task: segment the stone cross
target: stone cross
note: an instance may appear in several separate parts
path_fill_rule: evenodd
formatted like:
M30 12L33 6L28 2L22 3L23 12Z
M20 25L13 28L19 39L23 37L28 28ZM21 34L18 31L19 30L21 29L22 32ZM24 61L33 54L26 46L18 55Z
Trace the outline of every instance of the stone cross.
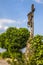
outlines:
M31 11L32 12L28 13L27 17L28 15L28 25L30 28L30 37L32 38L34 35L34 10L35 12L34 4L32 4Z
M32 4L31 11L32 12L28 13L27 17L28 15L28 26L30 29L30 38L33 38L34 36L34 10L35 12L34 4ZM30 40L27 41L27 42L25 55L25 61L26 65L27 65L27 63L29 60L30 54L31 56L30 44ZM28 56L29 56L29 57L28 58Z

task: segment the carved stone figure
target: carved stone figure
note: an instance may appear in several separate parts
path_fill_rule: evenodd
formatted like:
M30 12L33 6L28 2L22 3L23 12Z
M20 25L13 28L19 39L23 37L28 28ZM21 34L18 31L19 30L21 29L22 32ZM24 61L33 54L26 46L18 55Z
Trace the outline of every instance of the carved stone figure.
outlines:
M34 4L32 4L31 11L32 12L28 13L27 17L28 15L28 25L30 28L30 38L33 38L34 36L34 10L35 12ZM25 58L26 60L25 61L26 65L27 65L28 60L29 62L29 57L27 56L31 55L30 46L30 41L28 39L26 47Z
M28 15L28 23L27 23L30 28L30 36L31 38L33 34L34 36L34 18L33 20L34 16L34 10L35 12L34 4L32 4L31 11L32 12L28 13L27 17Z

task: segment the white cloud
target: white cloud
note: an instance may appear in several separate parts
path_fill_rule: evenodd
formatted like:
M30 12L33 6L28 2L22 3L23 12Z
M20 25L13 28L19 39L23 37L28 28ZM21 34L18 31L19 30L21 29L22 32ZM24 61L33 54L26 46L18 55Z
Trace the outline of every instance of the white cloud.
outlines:
M12 23L17 22L15 20L7 19L0 19L0 22L1 24L6 23Z
M8 26L6 26L5 25L4 30L8 29Z
M5 31L8 27L14 26L12 27L17 27L18 28L23 27L22 24L23 26L26 22L26 19L22 20L17 20L5 19L0 19L0 32L3 31L1 32Z
M0 23L1 25L6 24L19 24L20 25L24 20L23 21L17 20L5 19L0 19Z
M13 23L17 23L16 22L15 20L7 19L0 19L0 30L6 30L8 27L7 23L8 25L9 23L9 25Z
M0 26L0 30L2 28L1 24Z
M34 0L39 3L40 3L40 0Z
M0 32L1 30L5 30L10 26L6 25L9 24L9 25L13 23L17 23L16 22L15 20L7 19L0 19Z
M7 29L7 28L11 26L19 28L19 26L22 22L14 20L8 19L0 19L0 32ZM16 27L16 25L17 25L17 26Z
M43 3L43 0L33 0L38 3Z
M9 27L7 26L0 25L0 30L5 30Z

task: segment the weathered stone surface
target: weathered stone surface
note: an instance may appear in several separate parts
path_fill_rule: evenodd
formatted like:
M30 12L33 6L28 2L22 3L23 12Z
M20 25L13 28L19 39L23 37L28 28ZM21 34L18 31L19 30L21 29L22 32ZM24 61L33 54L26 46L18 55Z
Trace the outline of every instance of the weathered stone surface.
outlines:
M9 64L8 64L6 60L2 59L0 59L0 65L11 65Z

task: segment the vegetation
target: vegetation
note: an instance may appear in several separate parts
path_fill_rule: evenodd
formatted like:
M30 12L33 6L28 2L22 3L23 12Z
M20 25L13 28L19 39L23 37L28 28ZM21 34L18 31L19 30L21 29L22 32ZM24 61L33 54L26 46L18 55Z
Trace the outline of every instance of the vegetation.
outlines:
M0 34L0 47L3 48L7 49L7 51L2 54L4 58L5 57L8 57L13 58L11 57L16 58L20 57L21 59L22 54L20 50L21 49L25 47L26 45L26 43L29 37L29 32L26 28L22 28L18 29L13 27L11 27L7 29L5 33Z
M43 65L43 36L39 35L37 35L32 39L31 44L31 49L33 49L34 54L33 54L31 62L32 64L32 65L36 64L34 65Z
M18 65L22 64L20 65L27 65L25 63L25 59L24 54L19 50L25 47L26 45L26 43L28 39L30 40L30 46L31 44L30 48L31 54L28 56L29 60L27 64L28 65L43 65L43 36L41 35L37 35L32 39L29 39L29 36L30 36L29 32L26 28L22 28L18 29L13 27L11 27L7 29L5 33L0 34L0 47L3 48L7 49L7 51L1 54L0 55L4 58L12 58L12 62L8 61L10 63L12 64L10 65L16 65L14 64ZM14 60L15 58L16 60L17 61Z

